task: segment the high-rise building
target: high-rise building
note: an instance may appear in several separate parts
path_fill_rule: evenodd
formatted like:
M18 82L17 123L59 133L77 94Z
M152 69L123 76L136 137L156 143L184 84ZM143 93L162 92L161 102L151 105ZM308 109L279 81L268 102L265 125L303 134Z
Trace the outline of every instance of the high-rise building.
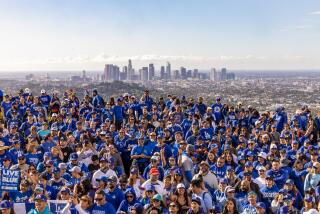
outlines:
M166 67L166 79L170 80L171 78L171 65L168 61Z
M217 81L217 73L215 68L212 68L210 74L210 79L213 81Z
M221 79L222 81L227 79L227 69L226 68L222 68L221 71Z
M199 73L198 69L194 69L193 72L193 78L199 78Z
M113 64L106 64L104 70L104 79L105 81L110 80L112 80L113 76Z
M128 69L127 80L132 80L132 79L134 75L134 70L132 66L132 62L131 59L129 59L128 64Z
M176 80L180 78L179 70L174 70L174 79Z
M144 82L147 82L149 79L148 71L148 67L142 67L142 69L140 71L140 80Z
M192 78L192 70L188 70L187 73L187 78Z
M187 71L185 67L180 67L180 71L181 79L187 79Z
M162 80L166 78L165 67L166 66L161 66L160 73L160 79Z
M148 78L149 76L149 80L153 80L155 76L155 71L154 64L150 63L152 64L149 64L149 73Z

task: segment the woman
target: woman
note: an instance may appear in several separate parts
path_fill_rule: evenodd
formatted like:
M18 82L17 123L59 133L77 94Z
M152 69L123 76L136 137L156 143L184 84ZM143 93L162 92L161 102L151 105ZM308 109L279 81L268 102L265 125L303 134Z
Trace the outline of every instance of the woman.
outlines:
M223 214L237 214L239 213L237 209L235 200L231 198L229 199L227 199L225 204L223 208Z
M63 209L61 213L64 214L71 214L70 208L76 209L76 211L80 214L86 214L90 213L90 208L92 205L92 199L88 196L85 195L80 198L80 202L79 202L77 197L71 197L68 202L66 206Z
M188 194L185 185L183 183L179 183L175 192L174 193L176 199L175 201L177 204L179 208L182 212L188 210L191 204L190 197L189 199Z
M320 180L320 164L319 162L315 162L314 164L313 162L313 167L306 176L304 184L304 189L305 191L311 187L311 188L316 189L316 188L319 184Z
M0 207L0 214L13 214L15 213L13 209L12 205L9 201L5 200L3 200L2 202L1 200Z
M192 198L191 205L190 209L187 212L187 214L203 214L205 213L201 207L201 198L197 196L193 196Z
M157 194L153 196L152 200L150 205L147 205L146 204L145 209L147 213L151 210L155 208L159 210L161 214L162 213L166 213L166 209L163 202L162 197L160 194Z
M120 214L124 214L129 212L131 207L138 203L135 192L133 188L128 188L125 193L125 197L120 204L117 212Z

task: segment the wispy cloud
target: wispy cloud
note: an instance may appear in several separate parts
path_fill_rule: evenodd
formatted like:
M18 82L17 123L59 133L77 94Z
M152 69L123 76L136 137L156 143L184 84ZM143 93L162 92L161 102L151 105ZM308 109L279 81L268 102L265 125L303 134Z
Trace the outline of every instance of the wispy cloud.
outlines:
M320 10L318 11L316 11L310 12L310 15L320 15Z
M309 29L313 28L313 25L297 25L293 26L288 26L284 27L279 31L285 31L296 30L300 30Z
M33 59L25 60L17 62L10 62L17 64L38 64L42 65L49 64L79 64L102 63L100 64L109 63L119 63L128 61L128 59L135 61L148 62L179 61L183 62L187 61L192 62L199 62L222 61L232 61L255 60L263 60L267 58L264 56L245 55L243 56L228 56L224 55L220 56L205 57L203 56L181 55L157 55L153 54L145 55L121 56L113 55L109 55L105 53L101 53L94 56L85 56L81 55L72 57L68 56L59 58L37 59Z

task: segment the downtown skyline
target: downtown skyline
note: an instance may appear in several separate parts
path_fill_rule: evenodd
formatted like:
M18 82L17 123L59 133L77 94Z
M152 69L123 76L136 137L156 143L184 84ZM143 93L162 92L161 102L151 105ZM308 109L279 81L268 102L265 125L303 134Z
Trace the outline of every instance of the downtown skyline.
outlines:
M183 66L209 70L214 67L227 67L233 70L257 70L300 70L304 69L313 70L320 69L320 53L318 39L320 35L320 2L313 0L302 1L292 0L262 2L250 0L225 2L204 0L198 1L148 1L144 0L138 1L121 0L117 1L63 1L36 0L24 1L0 1L0 21L3 32L0 36L0 71L49 70L56 71L69 70L100 70L106 64L126 65L128 59L132 59L136 67L140 67L152 61L157 67L170 60L173 67Z

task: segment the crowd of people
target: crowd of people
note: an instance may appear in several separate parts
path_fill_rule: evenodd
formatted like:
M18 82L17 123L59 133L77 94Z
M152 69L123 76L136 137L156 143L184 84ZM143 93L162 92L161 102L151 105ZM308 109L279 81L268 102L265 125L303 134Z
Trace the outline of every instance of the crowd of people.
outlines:
M247 213L272 213L276 214L299 213L320 213L319 193L320 169L319 156L320 112L311 112L307 106L301 106L290 119L284 108L279 106L272 112L260 112L253 106L244 106L240 101L236 104L224 104L222 97L212 98L212 103L205 103L202 97L195 98L171 96L154 98L147 89L140 98L128 93L117 97L103 98L95 88L80 99L74 90L67 90L62 94L54 93L50 95L43 89L39 92L31 92L27 87L12 95L5 91L0 93L1 108L0 113L0 169L19 170L21 178L17 191L1 191L0 213L14 213L13 203L35 203L29 213L47 214L51 212L48 206L48 200L65 200L68 204L59 212L65 214L115 214L183 214L224 213L228 214Z

